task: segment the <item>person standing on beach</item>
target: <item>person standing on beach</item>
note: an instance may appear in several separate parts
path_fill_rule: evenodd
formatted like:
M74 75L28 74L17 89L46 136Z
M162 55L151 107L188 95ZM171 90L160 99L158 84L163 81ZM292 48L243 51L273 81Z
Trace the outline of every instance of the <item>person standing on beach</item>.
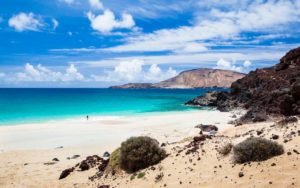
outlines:
M86 119L89 120L89 116L87 114Z

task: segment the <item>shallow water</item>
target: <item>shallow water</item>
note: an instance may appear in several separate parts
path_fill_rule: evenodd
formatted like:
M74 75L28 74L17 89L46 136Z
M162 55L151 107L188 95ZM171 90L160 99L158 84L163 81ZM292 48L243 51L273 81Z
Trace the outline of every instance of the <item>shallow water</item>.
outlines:
M39 122L44 121L76 117L82 117L87 115L91 116L96 115L132 115L156 112L166 112L179 111L196 110L192 107L184 106L184 102L204 93L210 90L217 90L215 89L0 89L0 125L11 125L15 124Z

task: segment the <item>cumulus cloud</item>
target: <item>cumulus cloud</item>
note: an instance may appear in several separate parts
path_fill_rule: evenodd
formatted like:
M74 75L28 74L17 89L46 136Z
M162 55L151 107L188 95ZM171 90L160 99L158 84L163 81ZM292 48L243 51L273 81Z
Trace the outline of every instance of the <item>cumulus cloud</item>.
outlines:
M115 29L130 29L134 27L135 23L132 16L130 14L124 13L122 15L120 20L116 19L115 14L111 11L108 9L106 9L103 14L97 15L93 14L91 11L87 13L87 16L91 23L91 26L93 29L102 33L108 33Z
M55 19L54 18L51 20L53 24L53 30L54 30L59 26L59 22Z
M53 71L41 65L34 66L28 63L27 63L24 68L24 72L19 72L14 75L10 75L6 80L6 81L15 82L65 82L80 81L84 81L84 77L77 69L73 64L66 68L65 72L61 72Z
M38 18L37 17L37 16L32 13L24 13L22 12L18 14L13 16L9 19L9 26L14 28L17 31L21 32L26 30L35 31L39 31L40 29L43 25L42 21Z
M177 75L177 72L171 68L167 69L169 70L164 71L156 64L152 64L148 69L144 69L144 62L141 60L135 59L133 60L120 62L117 66L115 66L113 71L110 71L106 72L106 75L92 75L93 79L97 81L108 82L121 82L125 83L130 82L156 82L164 80Z
M237 66L236 67L235 62L227 61L222 58L217 62L217 65L213 68L215 69L232 70L232 71L241 72L246 72L248 69L252 64L251 62L247 60L245 61L244 62L242 66Z
M99 0L89 0L89 5L90 3L91 8L98 10L102 10L104 8L102 2Z
M277 1L270 0L270 1L244 1L245 6L231 8L228 4L226 9L218 7L206 13L207 15L200 14L198 19L196 19L194 25L190 26L183 26L173 29L164 29L155 31L151 34L146 33L136 36L129 37L125 44L107 49L105 50L116 52L133 52L156 51L173 51L177 52L183 49L194 49L188 46L192 43L209 40L213 43L217 41L228 40L238 40L240 34L244 32L249 32L258 31L271 33L285 28L285 26L294 22L299 22L300 18L300 14L297 5L298 1L285 1L281 0ZM198 44L199 47L204 49L206 45L202 45L202 47Z

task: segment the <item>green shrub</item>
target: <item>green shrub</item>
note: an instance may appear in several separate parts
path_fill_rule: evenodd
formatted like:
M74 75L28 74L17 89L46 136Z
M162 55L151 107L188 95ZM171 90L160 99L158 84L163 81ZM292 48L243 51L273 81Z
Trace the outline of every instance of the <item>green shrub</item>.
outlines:
M145 172L142 172L138 174L137 177L139 179L144 177L145 176Z
M226 144L219 149L218 152L222 155L224 156L229 154L231 151L233 146L232 143L228 143Z
M108 168L112 170L118 168L119 168L120 156L120 150L121 152L120 148L117 148L116 150L111 153L109 162L108 167Z
M163 159L166 157L166 153L164 149L160 148L159 145L158 141L149 137L143 136L139 137L132 137L127 140L121 144L120 161L120 167L124 170L130 173L142 169L146 168L150 166L158 163Z
M234 161L237 163L242 163L252 161L261 161L266 160L274 156L280 155L284 153L284 150L282 145L280 145L276 142L262 138L256 137L252 137L254 138L249 138L233 147L234 157Z

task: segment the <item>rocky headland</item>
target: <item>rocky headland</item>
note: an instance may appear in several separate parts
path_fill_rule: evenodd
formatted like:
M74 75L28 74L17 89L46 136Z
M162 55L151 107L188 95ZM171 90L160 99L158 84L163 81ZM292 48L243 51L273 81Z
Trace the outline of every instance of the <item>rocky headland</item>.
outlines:
M195 69L182 72L177 76L161 82L157 83L131 83L118 86L113 86L110 88L117 88L126 89L133 88L131 89L144 88L208 88L212 87L227 88L235 81L245 76L245 74L233 71L227 70L212 69L204 68Z
M252 71L244 77L232 83L230 92L216 92L208 93L204 96L201 96L191 100L186 103L187 105L208 106L213 106L222 111L227 111L238 108L242 108L247 110L247 113L242 117L240 119L239 123L250 121L254 121L254 122L267 120L268 116L283 116L300 115L300 47L288 52L285 56L281 58L280 62L274 66L267 68L259 69Z

